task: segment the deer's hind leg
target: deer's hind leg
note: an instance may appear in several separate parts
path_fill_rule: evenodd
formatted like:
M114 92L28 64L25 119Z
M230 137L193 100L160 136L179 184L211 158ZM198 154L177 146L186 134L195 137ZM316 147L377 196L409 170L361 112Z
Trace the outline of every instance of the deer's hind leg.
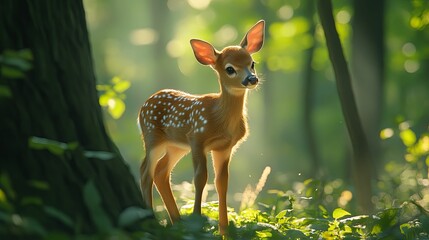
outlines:
M163 202L166 207L172 223L180 219L180 214L171 189L170 179L172 170L178 161L185 155L190 151L185 149L184 149L173 146L168 146L166 154L158 161L155 169L154 180L157 189L162 198Z
M155 168L158 161L160 159L166 154L166 144L151 145L146 142L146 155L141 165L140 170L140 185L144 202L147 208L152 209L152 198L153 184L153 180L155 173Z

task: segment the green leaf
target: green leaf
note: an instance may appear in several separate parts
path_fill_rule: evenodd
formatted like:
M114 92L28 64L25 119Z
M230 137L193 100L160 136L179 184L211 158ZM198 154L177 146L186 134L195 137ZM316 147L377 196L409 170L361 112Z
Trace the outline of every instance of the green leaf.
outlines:
M323 217L325 218L329 218L329 215L327 210L323 205L319 205L318 207L321 212Z
M33 57L31 51L28 49L24 49L19 51L9 50L5 50L2 56L0 56L0 62L2 65L1 71L2 75L10 78L21 78L25 76L24 73L32 68L32 63Z
M379 134L380 138L380 139L384 140L390 138L394 135L394 133L393 129L389 128L384 128L386 129L382 129Z
M401 233L405 235L406 233L407 232L408 232L411 227L412 226L408 223L404 223L400 225L400 229Z
M21 70L8 66L4 66L6 65L2 66L1 67L1 76L8 78L17 79L26 77L25 76L25 75Z
M97 228L98 232L107 232L114 227L113 226L110 219L107 214L103 208L99 192L92 180L89 180L85 185L83 189L83 195L85 204L89 212L90 216Z
M131 206L122 211L120 215L119 216L118 223L119 227L126 227L132 225L132 224L145 219L153 216L153 212L152 211L147 209L143 209L139 207Z
M47 231L44 228L38 221L32 218L23 216L16 214L12 214L11 216L10 214L8 221L16 227L13 228L17 228L24 232L29 236L34 235L45 236ZM34 237L37 238L39 237Z
M272 237L272 232L271 234L270 230L264 230L262 231L256 231L256 236L260 239L264 239Z
M9 98L13 96L11 91L9 87L4 85L0 85L0 97L4 97Z
M113 98L108 101L108 111L111 116L115 119L119 119L123 114L125 110L125 104L121 99L117 98Z
M122 79L120 77L116 76L114 76L111 80L111 81L114 85L122 81Z
M287 210L283 210L277 214L276 217L278 219L282 218L287 214Z
M96 85L96 89L99 91L106 91L111 89L111 86L110 85L98 84L100 85Z
M333 218L336 219L342 218L342 217L346 216L351 215L350 213L345 210L341 208L336 208L333 212Z
M32 49L22 49L18 51L18 56L23 59L30 61L34 60L33 59L33 54L31 50Z
M113 87L116 92L121 93L125 91L130 87L131 83L129 81L125 80L120 80L122 81L117 82Z
M412 146L416 141L416 136L414 132L410 129L405 129L400 132L400 137L404 145L408 147Z
M99 102L100 106L106 107L107 106L108 106L109 101L111 98L112 97L105 94L102 94L99 98Z
M102 160L110 160L114 158L115 158L116 155L114 153L102 151L84 151L84 156L88 158L94 158Z
M66 226L71 228L72 229L74 228L74 224L70 217L66 214L62 212L56 208L48 206L45 206L43 209L46 213L57 220L58 220Z
M29 179L28 184L31 186L37 189L42 190L48 190L50 189L49 185L50 184L45 181L35 180L30 180Z
M8 174L6 173L1 173L0 176L0 185L2 189L2 190L6 196L7 197L10 199L15 199L16 195L16 194L12 186L11 180Z
M40 197L34 196L26 196L21 199L21 203L19 204L24 205L37 205L41 206L43 205L43 201Z
M60 156L64 154L64 152L67 148L67 144L53 140L47 139L46 138L34 137L34 136L29 138L29 146L31 149L40 150L47 150L52 154Z
M29 138L29 148L36 150L47 150L51 153L58 156L63 156L65 151L68 150L73 150L77 148L78 144L77 142L72 142L67 144L65 143L54 140L38 137L33 136Z

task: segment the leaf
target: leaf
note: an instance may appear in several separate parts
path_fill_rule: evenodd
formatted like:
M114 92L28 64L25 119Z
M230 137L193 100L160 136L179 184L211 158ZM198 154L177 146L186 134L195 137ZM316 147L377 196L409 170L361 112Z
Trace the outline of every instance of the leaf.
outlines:
M121 93L125 91L130 87L131 83L129 81L125 80L120 80L122 81L117 82L113 87L116 92Z
M0 85L0 97L4 97L9 98L13 96L11 91L9 87L4 85Z
M103 208L99 192L92 180L89 180L83 188L83 196L85 204L89 212L90 216L97 228L98 232L107 232L113 228L111 221L107 214Z
M287 211L288 210L283 210L277 214L276 217L278 219L282 218L286 215Z
M9 175L6 173L1 173L0 176L0 185L2 189L1 189L8 198L14 200L16 196L16 194L12 186L12 184Z
M263 239L272 237L272 233L268 230L265 230L261 231L256 231L256 235L259 239Z
M108 106L109 101L111 98L112 97L105 94L102 94L99 98L99 102L100 106L106 107L107 106Z
M30 180L29 179L28 184L31 186L37 189L42 190L48 190L50 189L49 185L50 184L45 181L35 180Z
M405 129L400 132L400 137L404 145L408 147L412 146L416 141L416 136L414 132L410 129Z
M68 150L73 150L77 148L79 143L75 142L71 142L67 144L65 143L54 140L38 137L33 136L29 138L29 147L30 149L39 150L47 150L51 153L58 156L63 156L65 151Z
M394 135L394 133L393 129L389 128L386 128L381 130L379 135L380 137L380 139L384 140L390 138Z
M351 227L347 225L344 225L344 228L343 233L352 233L353 232Z
M102 160L110 160L114 158L115 158L116 155L114 153L102 151L84 151L84 156L88 158L94 158Z
M97 86L96 84L96 89L99 91L106 91L112 88L110 87L112 86L103 84L98 84Z
M8 78L17 79L26 77L25 76L25 75L21 70L8 66L1 66L1 76Z
M132 225L132 224L145 219L153 216L153 212L152 211L147 209L143 209L139 207L131 206L122 211L120 215L119 216L118 223L119 227L126 227Z
M43 205L43 201L40 197L32 196L27 196L22 198L20 204L23 205L37 205L41 206Z
M53 140L37 137L30 137L29 140L29 146L31 149L40 150L47 150L52 154L60 156L64 154L64 152L67 148L67 144Z
M116 76L114 76L111 80L112 83L115 84L116 84L122 81L122 79L120 77Z
M2 61L1 61L3 66L8 66L12 68L14 68L22 72L25 72L31 69L32 67L32 63L29 61L19 56L9 56L5 55L2 59Z
M323 217L325 218L329 218L329 215L327 210L323 205L319 205L318 207L321 212Z
M19 57L26 60L31 61L33 60L33 54L31 50L32 49L22 49L17 52Z
M400 225L400 229L401 233L405 235L406 233L407 232L408 232L411 227L410 223L404 223Z
M43 209L46 213L57 220L58 220L66 226L71 228L72 229L74 228L74 224L70 217L66 214L62 212L56 208L48 206L45 206Z
M16 226L20 228L27 234L33 234L37 235L42 236L46 235L46 231L39 221L29 217L25 217L17 214L12 214L10 217L10 221Z
M123 114L125 110L125 104L121 99L117 98L113 98L108 101L108 111L111 116L115 119L119 119Z
M1 189L0 190L0 203L8 202L7 201L7 200L5 192Z
M342 218L342 217L346 216L351 215L350 213L345 210L341 208L336 208L333 212L333 218L336 219Z

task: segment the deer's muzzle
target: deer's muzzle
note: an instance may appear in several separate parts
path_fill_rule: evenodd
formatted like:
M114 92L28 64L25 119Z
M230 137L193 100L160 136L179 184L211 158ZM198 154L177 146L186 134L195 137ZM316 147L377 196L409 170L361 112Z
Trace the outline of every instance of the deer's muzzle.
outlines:
M256 85L258 83L258 79L257 76L253 75L251 75L247 76L242 82L242 85L247 86L250 84L251 85Z

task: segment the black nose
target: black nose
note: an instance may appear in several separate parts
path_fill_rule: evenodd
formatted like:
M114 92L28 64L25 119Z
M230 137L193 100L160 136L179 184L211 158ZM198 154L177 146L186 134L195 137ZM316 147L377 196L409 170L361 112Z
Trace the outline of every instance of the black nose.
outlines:
M250 83L252 85L254 85L258 83L258 79L255 75L251 75L247 77L246 76L246 80L245 78L242 83L245 87L246 86Z

